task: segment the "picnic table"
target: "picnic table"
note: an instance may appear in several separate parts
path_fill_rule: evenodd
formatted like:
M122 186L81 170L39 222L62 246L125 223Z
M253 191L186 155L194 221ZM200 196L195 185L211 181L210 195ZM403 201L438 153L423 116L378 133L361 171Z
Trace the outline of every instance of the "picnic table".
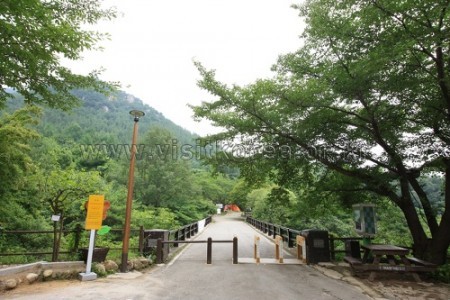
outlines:
M365 251L362 259L347 256L343 259L348 262L352 268L353 271L370 271L369 280L374 280L375 278L376 272L384 271L389 272L405 272L411 274L416 281L420 282L420 278L416 272L429 272L434 271L437 267L437 265L430 263L414 257L407 257L410 251L409 249L392 245L370 244L368 245L362 245L361 248ZM374 258L372 260L368 258Z

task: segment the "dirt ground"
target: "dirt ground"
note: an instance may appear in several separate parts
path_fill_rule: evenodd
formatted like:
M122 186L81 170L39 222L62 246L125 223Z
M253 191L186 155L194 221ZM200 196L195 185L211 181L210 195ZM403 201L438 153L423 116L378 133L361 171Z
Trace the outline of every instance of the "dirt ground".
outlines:
M388 299L429 299L450 300L450 285L432 281L428 279L425 279L420 282L415 282L411 275L399 274L377 274L377 277L372 281L368 280L368 275L362 275L365 277L360 278L365 284L381 294Z
M411 299L418 300L428 300L432 299L445 300L450 300L450 284L446 284L432 279L422 274L420 276L422 280L421 282L416 282L411 274L403 273L377 273L375 278L372 282L368 279L370 272L359 272L355 277L368 287L380 294L384 299L407 300ZM351 269L347 266L343 266L342 265L331 268L343 274L349 274Z

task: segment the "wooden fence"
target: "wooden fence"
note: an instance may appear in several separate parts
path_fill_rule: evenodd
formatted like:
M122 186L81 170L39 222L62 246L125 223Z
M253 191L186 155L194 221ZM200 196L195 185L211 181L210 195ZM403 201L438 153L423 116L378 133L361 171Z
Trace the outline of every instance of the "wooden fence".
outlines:
M89 232L85 230L80 226L78 226L74 229L70 230L63 230L62 233L65 236L72 234L73 236L73 245L71 249L65 249L56 251L60 254L66 254L74 256L78 254L80 248L84 248L88 246L81 243L83 234L86 235L86 242ZM189 238L198 232L198 222L194 222L176 229L168 232L171 240L184 240ZM129 249L137 252L142 256L145 246L145 232L148 231L142 225L139 229L130 229L130 237L135 236L139 237L138 247L130 247ZM34 234L43 235L54 235L54 230L1 230L0 235L14 235L18 236ZM16 252L0 253L0 257L5 256L33 256L52 255L55 253L55 249L49 250L44 250L36 251ZM118 232L123 233L123 229L112 228L110 232ZM209 224L212 219L209 215L205 220L205 226ZM111 251L121 251L123 248L110 248ZM95 245L101 248L101 241Z

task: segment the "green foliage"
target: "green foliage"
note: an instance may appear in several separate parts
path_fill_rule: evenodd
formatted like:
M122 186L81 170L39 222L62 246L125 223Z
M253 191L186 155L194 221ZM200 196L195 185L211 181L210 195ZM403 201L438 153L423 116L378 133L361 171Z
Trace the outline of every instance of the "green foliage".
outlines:
M96 273L99 277L106 277L108 274L105 270L104 266L99 263L93 263L92 266L92 272Z
M242 209L240 210L249 211L253 208L253 204L251 203L247 200L247 196L250 192L253 189L249 185L248 183L241 179L239 179L234 185L228 195L229 203L233 203L237 205Z
M1 41L0 52L2 56L2 63L0 67L0 83L2 87L10 87L25 97L26 103L42 103L48 106L67 110L79 102L78 98L70 92L75 88L94 88L98 90L109 89L110 85L98 80L98 71L93 71L88 77L75 74L61 63L62 58L72 60L80 59L83 51L94 49L99 41L105 38L106 34L86 29L85 24L95 24L99 21L114 18L116 13L111 9L102 9L100 1L83 0L51 1L35 1L6 1L1 4L0 15ZM4 105L6 99L11 96L8 90L0 89L0 105Z
M239 141L246 154L238 156L224 150L221 155L217 155L215 165L230 164L239 168L248 181L263 182L269 178L281 187L297 190L296 185L326 197L317 199L334 205L333 201L338 200L347 207L358 201L382 202L387 198L401 210L407 222L417 255L430 258L441 264L450 242L450 214L446 213L441 204L450 202L450 189L441 189L449 184L450 162L447 151L450 146L450 119L447 114L450 109L449 76L450 36L445 24L450 21L448 2L412 1L348 1L310 0L298 8L307 25L303 35L304 45L296 52L281 56L273 69L277 74L270 79L258 80L246 86L228 86L215 79L215 72L204 68L200 63L195 63L202 77L198 85L215 96L215 100L193 108L196 117L206 119L227 130L208 138L229 143ZM445 201L432 201L431 197L438 197L439 191L426 189L424 184L433 174L437 174L446 182L440 187Z
M449 283L450 283L450 263L448 263L438 267L437 271L433 272L432 277L442 282Z
M37 132L30 126L36 123L40 113L40 109L34 106L26 106L10 114L3 114L0 118L0 197L9 189L15 189L19 188L20 184L19 178L23 173L32 168L32 162L29 155L30 149L30 142L39 136Z
M142 226L146 229L167 229L169 230L174 229L180 226L180 224L177 220L177 215L169 209L165 208L148 208L142 205L140 205L133 209L132 216L132 228L138 228Z
M102 180L97 172L81 172L73 169L65 170L57 169L44 173L36 173L35 178L37 185L38 196L45 205L47 205L52 214L59 214L63 217L70 217L76 219L80 219L82 215L82 211L80 209L90 194L97 194L103 192L102 184Z

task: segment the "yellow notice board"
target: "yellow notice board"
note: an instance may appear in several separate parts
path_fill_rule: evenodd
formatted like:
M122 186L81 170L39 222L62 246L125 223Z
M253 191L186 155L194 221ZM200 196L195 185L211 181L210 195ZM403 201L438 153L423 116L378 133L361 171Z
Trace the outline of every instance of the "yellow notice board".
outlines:
M103 217L104 195L90 195L89 198L87 209L87 214L86 218L85 229L90 230L97 230L101 228L102 224Z

